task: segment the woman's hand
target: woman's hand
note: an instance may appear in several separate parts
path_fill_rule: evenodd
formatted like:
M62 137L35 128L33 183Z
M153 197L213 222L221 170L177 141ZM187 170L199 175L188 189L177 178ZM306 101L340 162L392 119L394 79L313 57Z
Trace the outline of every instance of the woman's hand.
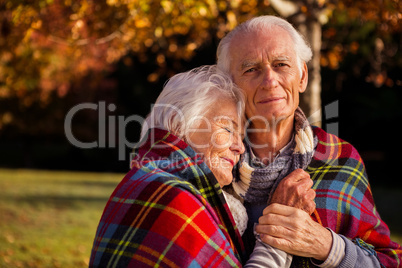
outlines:
M263 215L259 219L259 223L256 228L256 232L259 233L262 241L272 246L291 254L305 257L309 257L324 261L328 257L332 244L332 236L331 232L319 224L312 220L310 216L306 212L296 208L278 204L271 204L263 211Z

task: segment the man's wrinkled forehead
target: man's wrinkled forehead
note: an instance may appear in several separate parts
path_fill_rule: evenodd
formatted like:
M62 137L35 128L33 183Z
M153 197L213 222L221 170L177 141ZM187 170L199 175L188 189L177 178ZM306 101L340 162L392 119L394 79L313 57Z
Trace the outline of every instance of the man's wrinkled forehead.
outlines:
M295 51L292 38L290 36L286 31L279 27L275 27L275 28L257 31L247 31L239 32L232 38L229 49L229 53L232 60L235 56L237 59L241 58L240 66L235 67L241 69L253 66L261 61L261 52L266 48L269 52L271 58L276 60L285 61L292 60L292 55ZM284 44L274 49L276 50L269 49L270 41L273 37L277 38ZM280 36L278 33L279 30Z

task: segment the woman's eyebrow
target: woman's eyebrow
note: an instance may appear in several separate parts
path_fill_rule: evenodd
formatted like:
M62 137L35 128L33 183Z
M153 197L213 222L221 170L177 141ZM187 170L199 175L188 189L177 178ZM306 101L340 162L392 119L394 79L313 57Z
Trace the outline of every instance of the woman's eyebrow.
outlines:
M236 120L230 117L226 118L221 118L217 121L219 122L223 125L231 125L234 129L238 129L239 127L239 125Z
M239 130L239 128L241 133L242 131L242 126L239 126L239 125L236 121L232 119L231 121L234 128L234 129Z
M231 116L220 116L216 118L217 122L226 123L230 123L237 127L238 125L238 124L235 119Z

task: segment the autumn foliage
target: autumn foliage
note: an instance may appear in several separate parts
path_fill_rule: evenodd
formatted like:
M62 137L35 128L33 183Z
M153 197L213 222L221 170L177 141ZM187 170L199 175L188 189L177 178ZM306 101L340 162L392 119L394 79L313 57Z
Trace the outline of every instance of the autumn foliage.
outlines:
M184 1L162 0L158 1L140 0L119 0L95 1L89 0L2 0L0 4L0 135L9 128L33 135L41 135L62 120L69 103L61 101L69 94L91 95L105 83L104 79L115 67L120 60L130 65L134 56L140 64L153 61L157 68L146 76L149 83L153 83L164 77L169 77L182 67L183 61L190 61L199 49L213 41L217 43L225 34L241 22L253 16L264 14L279 14L278 5L283 0L250 0L188 0ZM337 70L347 54L360 54L363 61L372 63L372 69L367 79L378 86L402 83L388 76L388 69L401 68L401 35L402 3L397 0L354 1L294 0L295 12L292 16L301 16L320 21L323 27L320 65Z

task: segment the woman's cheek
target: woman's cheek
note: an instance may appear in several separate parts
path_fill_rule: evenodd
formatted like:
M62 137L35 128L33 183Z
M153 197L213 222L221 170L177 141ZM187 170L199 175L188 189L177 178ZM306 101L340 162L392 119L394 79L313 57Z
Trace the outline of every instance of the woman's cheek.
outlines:
M231 143L230 145L231 138L231 134L226 131L225 132L227 133L222 132L216 133L213 138L213 143L214 147L216 147L220 149L223 149L227 147L230 147Z

